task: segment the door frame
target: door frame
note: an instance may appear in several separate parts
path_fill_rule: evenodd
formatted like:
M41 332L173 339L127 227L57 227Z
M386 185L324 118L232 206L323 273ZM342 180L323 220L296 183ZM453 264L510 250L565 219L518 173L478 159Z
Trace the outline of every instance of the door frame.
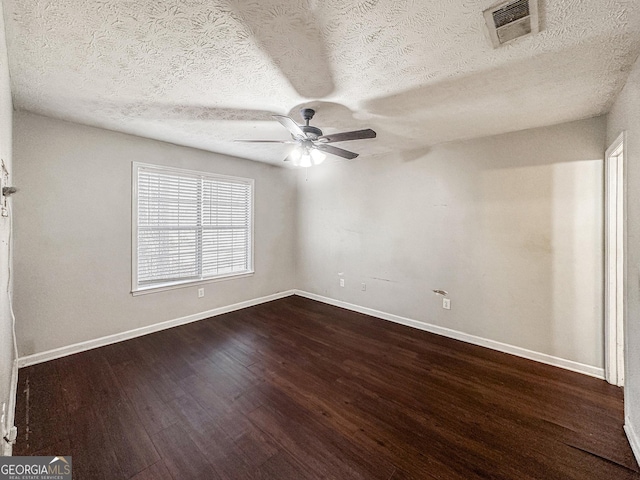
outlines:
M606 151L605 156L605 334L605 373L606 379L609 383L620 386L624 386L624 322L626 310L626 297L625 293L626 271L625 253L626 245L626 207L625 154L626 132L622 132Z

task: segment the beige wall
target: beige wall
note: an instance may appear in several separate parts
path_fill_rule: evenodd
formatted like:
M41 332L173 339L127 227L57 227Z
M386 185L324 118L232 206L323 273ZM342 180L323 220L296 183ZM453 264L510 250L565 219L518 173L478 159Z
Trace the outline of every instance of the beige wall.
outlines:
M12 321L9 306L9 297L11 290L9 283L9 267L11 260L9 253L9 244L11 240L10 218L0 216L0 404L6 403L8 413L15 399L10 398L12 369L15 357L14 353ZM12 154L12 105L4 27L3 12L0 5L0 156L11 174ZM9 414L0 429L3 437L13 415ZM0 447L0 454L2 454L2 447ZM9 181L13 180L11 175Z
M596 367L603 368L602 271L602 161L605 138L604 117L475 140L436 146L418 158L408 160L392 155L330 163L308 171L293 171L18 112L15 116L15 174L22 193L16 200L16 308L18 312L20 355L28 355L295 288ZM136 297L129 295L131 266L130 181L132 160L256 178L256 276L207 285L205 299L197 299L196 286ZM446 312L431 290L436 288L449 290L453 309ZM345 288L338 287L339 272L344 273Z
M298 288L320 295L599 368L603 368L603 148L605 141L605 117L468 141L439 145L416 158L407 159L395 154L326 164L298 175ZM441 298L431 293L432 288L448 290L453 305L450 311L442 309ZM345 287L339 287L339 273L344 273Z
M193 314L294 288L294 231L295 185L293 172L286 169L52 119L18 111L15 115L14 155L15 177L21 191L15 200L15 298L20 356L28 355ZM205 298L197 298L197 286L133 297L130 293L131 285L131 164L135 161L244 177L255 178L255 276L205 284Z
M633 69L623 90L620 94L608 116L607 143L612 143L622 131L627 131L625 149L627 193L626 193L627 227L626 250L626 289L625 348L625 423L636 439L636 455L640 457L640 283L640 165L640 60L637 60Z

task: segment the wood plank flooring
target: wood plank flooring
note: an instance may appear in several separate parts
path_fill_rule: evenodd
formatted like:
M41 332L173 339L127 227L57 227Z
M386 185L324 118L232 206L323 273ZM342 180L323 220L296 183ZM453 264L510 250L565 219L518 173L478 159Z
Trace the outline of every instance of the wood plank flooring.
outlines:
M294 296L20 370L17 418L19 433L14 455L72 455L75 480L102 479L169 480L188 479L468 479L640 479L639 470L623 432L622 390L596 379L431 334Z

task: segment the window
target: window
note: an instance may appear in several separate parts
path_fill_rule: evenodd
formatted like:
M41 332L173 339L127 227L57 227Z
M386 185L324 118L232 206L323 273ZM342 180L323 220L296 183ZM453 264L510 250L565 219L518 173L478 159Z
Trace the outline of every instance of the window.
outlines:
M222 176L206 173L134 163L133 174L133 293L154 289L252 273L252 240L253 180Z

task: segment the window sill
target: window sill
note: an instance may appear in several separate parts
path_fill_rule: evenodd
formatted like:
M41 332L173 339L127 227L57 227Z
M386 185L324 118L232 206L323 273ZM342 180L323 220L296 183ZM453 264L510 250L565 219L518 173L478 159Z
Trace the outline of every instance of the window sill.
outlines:
M211 283L249 277L254 275L254 271L251 271L238 274L232 274L211 278L199 280L190 280L182 282L177 282L153 285L154 286L142 287L131 291L132 296L137 296L167 291L176 289L196 286Z

